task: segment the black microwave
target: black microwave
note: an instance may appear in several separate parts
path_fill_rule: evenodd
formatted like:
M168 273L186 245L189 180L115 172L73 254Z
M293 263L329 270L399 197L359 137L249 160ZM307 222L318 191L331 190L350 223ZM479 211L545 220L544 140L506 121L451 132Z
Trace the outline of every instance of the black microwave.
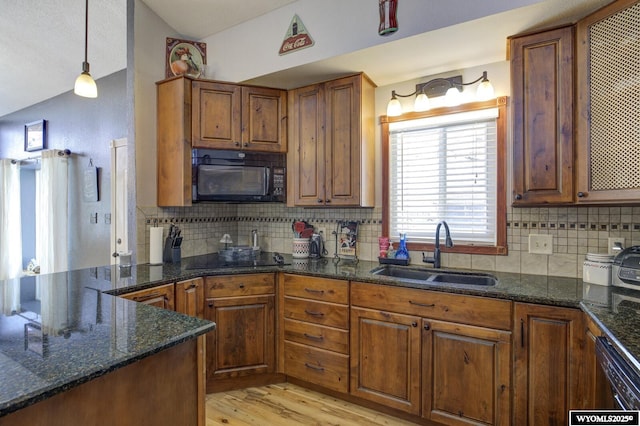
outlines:
M192 149L192 202L210 201L229 202L286 202L286 154L203 149Z

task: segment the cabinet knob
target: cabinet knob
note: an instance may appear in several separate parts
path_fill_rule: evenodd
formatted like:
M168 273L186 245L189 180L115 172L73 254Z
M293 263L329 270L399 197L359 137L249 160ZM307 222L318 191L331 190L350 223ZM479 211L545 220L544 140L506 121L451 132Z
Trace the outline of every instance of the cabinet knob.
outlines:
M416 323L415 321L411 323L412 327L417 327L418 323L417 325L417 321Z
M322 203L324 201L322 199L318 199L317 201L318 203Z
M516 194L515 197L516 200L520 200L522 199L522 195L520 194Z
M578 192L577 195L580 198L586 197L586 193L582 192Z
M236 146L240 146L240 142L237 141L233 144Z
M430 330L430 325L429 323L425 323L423 328L427 331Z
M247 143L246 141L243 145L244 147L248 147L249 145L248 141Z
M332 201L330 199L326 199L325 201L326 203L330 203Z

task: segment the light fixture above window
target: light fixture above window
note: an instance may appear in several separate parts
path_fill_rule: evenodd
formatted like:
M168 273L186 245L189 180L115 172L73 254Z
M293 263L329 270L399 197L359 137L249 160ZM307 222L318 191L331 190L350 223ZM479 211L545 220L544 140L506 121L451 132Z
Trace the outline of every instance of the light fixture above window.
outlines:
M444 104L447 106L459 106L462 100L461 91L463 86L470 85L481 82L477 89L476 98L480 101L488 100L495 97L493 87L487 77L487 73L485 70L482 75L477 79L468 83L463 83L461 75L445 78L437 78L424 83L420 83L416 85L416 89L413 93L406 95L399 94L394 90L392 93L392 97L387 106L387 116L398 116L402 114L402 107L397 97L410 97L415 95L414 106L414 111L419 112L430 110L430 98L445 96Z
M90 66L87 59L88 43L88 0L86 0L85 17L85 52L84 61L82 65L82 72L76 79L74 87L74 93L77 95L90 98L97 98L97 86L90 74Z

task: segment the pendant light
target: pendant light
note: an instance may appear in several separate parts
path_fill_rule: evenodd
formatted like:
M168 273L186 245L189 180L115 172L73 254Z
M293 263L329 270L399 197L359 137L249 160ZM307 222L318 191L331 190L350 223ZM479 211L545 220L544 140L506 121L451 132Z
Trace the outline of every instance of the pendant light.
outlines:
M94 80L89 73L90 69L90 66L87 60L88 32L88 0L86 0L85 19L85 54L84 61L82 65L82 73L77 78L75 82L74 89L74 94L84 97L93 98L97 98L97 87Z

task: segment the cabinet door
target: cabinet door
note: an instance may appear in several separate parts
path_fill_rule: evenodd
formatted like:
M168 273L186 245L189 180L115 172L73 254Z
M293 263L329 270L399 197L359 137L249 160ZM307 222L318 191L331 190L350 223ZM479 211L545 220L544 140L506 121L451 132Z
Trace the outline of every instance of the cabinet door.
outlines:
M355 76L327 82L325 86L325 103L326 107L325 120L325 166L326 203L337 206L359 204L360 184L360 107L361 91L360 76Z
M582 311L575 309L515 303L514 338L514 424L523 425L566 425L568 410L587 408L588 394L585 384L586 378L584 349L585 343L585 331Z
M289 91L289 116L291 120L288 159L287 186L288 190L287 199L288 204L299 206L315 206L324 205L325 195L324 183L325 179L324 138L324 90L322 85L315 85Z
M499 425L510 425L510 407L511 333L503 331L432 320L422 319L422 387L423 417L433 421L454 425L482 424Z
M205 308L205 318L215 322L216 326L215 331L207 334L207 386L209 392L216 379L235 378L256 374L274 372L275 362L275 320L275 296L271 295L264 296L235 297L214 299L208 299Z
M287 98L286 91L275 89L256 87L242 87L242 148L248 150L285 153L287 149L287 132L286 113Z
M417 317L361 308L351 307L351 352L350 393L355 396L413 414L420 414L420 360L421 356L419 318Z
M193 106L192 121L193 137L192 144L193 148L236 149L241 148L241 86L207 81L194 81L192 95Z
M586 363L587 393L588 397L587 406L594 409L615 409L616 405L608 379L605 374L603 369L596 358L596 338L602 335L602 332L596 324L588 318L586 318L587 325L586 328L586 342L585 353Z
M513 162L514 184L513 205L535 205L551 203L572 203L574 198L573 173L573 111L574 59L573 52L574 34L573 25L550 31L512 38L510 42L513 109Z
M129 293L122 296L127 299L146 304L170 310L174 310L174 283L154 287L149 289L141 290Z
M576 162L578 203L619 205L623 203L636 205L640 197L640 157L637 152L640 141L640 121L637 116L640 97L637 80L640 55L636 35L630 40L630 34L636 34L640 13L637 0L619 0L612 2L579 21L577 25L577 64L586 64L576 68L577 78Z
M199 318L203 318L204 308L204 281L202 277L194 279L177 282L175 286L175 311Z

